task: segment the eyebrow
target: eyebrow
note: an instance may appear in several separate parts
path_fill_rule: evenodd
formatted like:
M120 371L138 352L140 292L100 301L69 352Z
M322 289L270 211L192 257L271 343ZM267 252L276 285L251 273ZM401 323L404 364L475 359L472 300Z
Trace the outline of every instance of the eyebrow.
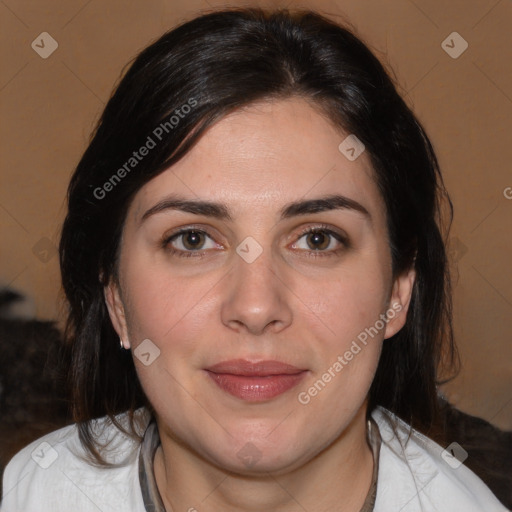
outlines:
M288 219L297 216L312 214L336 210L353 210L365 216L371 222L371 215L365 207L353 199L341 195L335 194L318 198L305 200L301 200L287 204L280 211L280 220ZM164 199L146 211L141 218L141 223L153 215L169 210L175 210L214 218L227 221L233 221L233 217L230 213L229 209L225 204L201 200L191 200L175 196L171 196Z

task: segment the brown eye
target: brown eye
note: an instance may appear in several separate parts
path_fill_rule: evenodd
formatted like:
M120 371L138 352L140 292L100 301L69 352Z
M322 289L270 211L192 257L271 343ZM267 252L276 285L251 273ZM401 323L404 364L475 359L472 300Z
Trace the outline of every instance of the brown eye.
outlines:
M298 249L302 251L306 254L317 256L336 256L339 252L348 248L349 244L347 238L340 234L326 227L319 227L309 228L302 232L298 239L292 246L293 249Z
M331 241L330 236L323 232L314 232L307 234L306 239L308 246L311 250L324 250L329 246Z
M215 249L221 249L222 247L215 243L212 237L205 231L199 229L189 228L184 228L170 236L166 237L162 240L162 248L165 250L170 252L172 256L189 257L203 257L207 251Z
M204 232L196 231L188 231L185 233L181 234L182 242L185 249L192 250L196 250L201 248L204 244L205 240L205 236Z

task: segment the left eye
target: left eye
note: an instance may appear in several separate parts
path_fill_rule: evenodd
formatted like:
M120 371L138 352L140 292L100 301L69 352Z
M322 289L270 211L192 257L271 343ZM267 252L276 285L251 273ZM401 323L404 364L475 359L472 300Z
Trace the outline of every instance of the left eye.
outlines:
M343 241L340 235L329 230L320 230L311 230L306 232L301 235L296 243L291 247L311 251L327 251L336 249Z

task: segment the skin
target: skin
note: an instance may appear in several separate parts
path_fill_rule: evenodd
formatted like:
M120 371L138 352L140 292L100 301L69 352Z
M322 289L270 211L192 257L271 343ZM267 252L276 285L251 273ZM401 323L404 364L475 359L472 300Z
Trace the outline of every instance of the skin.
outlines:
M155 410L162 444L155 457L155 476L167 510L230 511L359 511L370 486L373 460L366 438L367 395L379 360L382 344L404 325L414 279L413 270L393 278L384 206L366 153L351 162L337 149L345 135L302 98L255 103L218 121L182 160L146 184L136 195L130 207L123 230L119 267L119 282L112 281L104 293L114 327L125 344L133 350L146 338L157 346L161 354L147 367L134 357L140 382ZM283 361L309 371L298 386L264 403L249 403L225 393L211 381L204 369L218 362L236 358ZM299 392L307 391L346 351L363 330L373 325L394 304L402 309L306 406L297 401ZM167 208L142 220L144 213L172 194L222 203L229 209L232 219L228 221ZM340 194L360 203L370 215L346 208L279 219L280 209L294 201L324 197L331 194ZM192 241L200 248L189 258L172 254L171 249L194 252L186 235L161 243L182 226L203 230L209 235ZM249 235L261 245L262 254L249 264L236 253L237 246ZM302 234L303 228L324 226L346 237L347 245L325 234L319 240ZM248 442L258 461L249 467L237 454Z

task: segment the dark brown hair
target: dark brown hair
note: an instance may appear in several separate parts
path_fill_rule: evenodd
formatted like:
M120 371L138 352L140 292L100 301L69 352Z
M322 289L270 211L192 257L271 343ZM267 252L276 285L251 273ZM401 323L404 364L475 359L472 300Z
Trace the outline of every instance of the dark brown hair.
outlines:
M377 405L384 406L421 431L428 432L437 416L437 373L444 353L452 361L455 354L451 321L451 303L444 242L441 232L441 198L446 197L451 216L451 203L446 195L433 148L420 123L404 102L380 62L352 32L314 12L266 11L254 8L219 11L200 16L173 29L141 52L131 65L106 106L91 141L71 179L68 194L68 208L60 245L60 261L64 288L69 304L67 335L73 354L69 380L72 386L74 415L84 445L100 461L88 422L93 418L133 410L148 403L139 384L130 352L121 350L104 302L103 287L115 273L119 242L127 209L135 194L143 185L183 157L209 127L230 112L257 101L297 96L306 99L345 133L355 134L364 144L373 165L375 179L386 206L394 276L414 266L417 275L405 328L384 343L381 358L369 395L369 412ZM158 127L167 126L156 146L127 173L117 172ZM175 125L170 117L185 104L194 105ZM111 181L115 173L123 179Z

